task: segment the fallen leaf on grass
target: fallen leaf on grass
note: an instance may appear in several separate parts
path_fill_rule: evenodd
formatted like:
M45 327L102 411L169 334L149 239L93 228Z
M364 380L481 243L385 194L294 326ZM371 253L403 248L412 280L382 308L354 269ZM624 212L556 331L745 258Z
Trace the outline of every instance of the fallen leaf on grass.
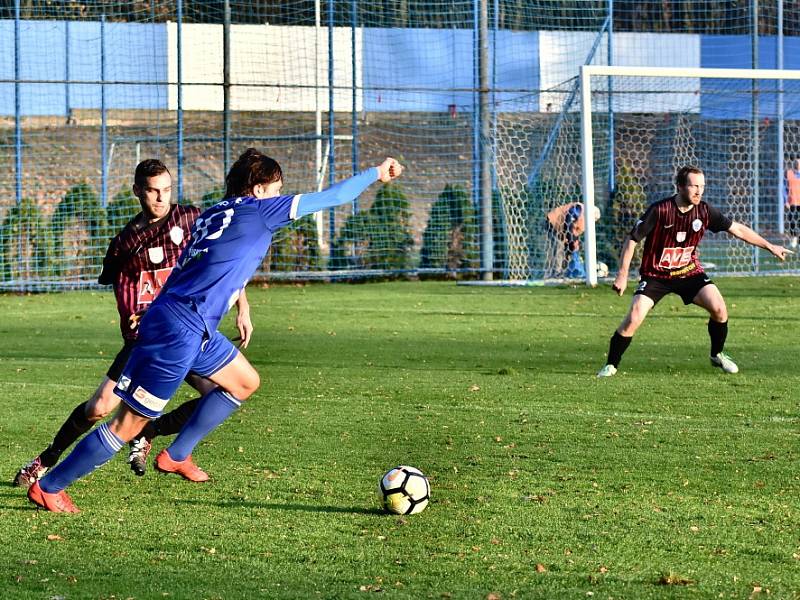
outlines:
M659 580L659 584L664 585L693 585L695 582L692 580L677 573L669 572L670 573L663 574Z
M63 539L62 537L56 534L50 534L45 538L49 541L62 541Z

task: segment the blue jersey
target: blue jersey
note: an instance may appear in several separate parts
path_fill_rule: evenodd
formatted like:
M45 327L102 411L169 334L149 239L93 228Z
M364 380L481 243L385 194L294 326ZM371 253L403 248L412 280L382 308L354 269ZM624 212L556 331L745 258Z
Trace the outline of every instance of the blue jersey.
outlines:
M215 331L219 322L234 303L265 257L274 232L296 218L298 196L291 195L259 200L252 197L233 198L221 201L200 215L192 227L191 242L183 251L162 292L155 301L159 303L175 300L191 305L203 321L204 328L210 333Z

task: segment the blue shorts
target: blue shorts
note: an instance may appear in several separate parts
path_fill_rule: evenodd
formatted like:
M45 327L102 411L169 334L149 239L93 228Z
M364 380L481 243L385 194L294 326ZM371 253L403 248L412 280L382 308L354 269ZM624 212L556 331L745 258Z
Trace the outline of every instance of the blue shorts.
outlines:
M238 355L238 350L229 339L217 331L209 335L206 331L199 316L188 306L174 302L157 302L149 309L140 323L138 340L131 353L114 390L124 403L139 414L152 419L159 417L167 403L177 390L190 370L204 377L209 377L231 362Z

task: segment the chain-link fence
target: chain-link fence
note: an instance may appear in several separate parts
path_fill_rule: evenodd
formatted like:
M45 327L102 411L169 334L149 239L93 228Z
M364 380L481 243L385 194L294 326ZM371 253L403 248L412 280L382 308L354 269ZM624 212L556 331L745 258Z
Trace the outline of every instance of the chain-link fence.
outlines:
M355 204L308 218L279 234L258 275L262 277L400 276L411 273L464 277L487 275L524 279L560 276L560 258L545 262L562 239L548 236L548 214L558 205L579 200L579 160L570 149L576 135L573 79L582 63L753 67L752 41L762 50L758 63L778 60L778 39L783 43L786 69L794 66L800 9L789 3L732 3L717 1L670 2L466 0L372 2L335 0L270 3L232 1L52 2L19 0L0 4L0 254L0 289L47 289L93 285L110 236L136 214L139 205L130 192L135 164L143 158L158 157L170 166L179 202L207 206L220 197L227 168L247 146L256 146L282 163L286 192L313 191L393 155L409 167L399 185L366 194ZM606 129L621 151L612 153L607 179L639 179L642 163L633 150L648 148L648 134L621 112ZM491 200L482 184L481 165L491 162ZM655 124L661 118L656 107L640 107ZM493 237L493 254L481 253L487 234ZM481 218L491 208L490 231L481 230ZM791 158L793 134L788 132L785 159ZM739 144L735 135L718 142ZM762 185L762 196L775 192Z

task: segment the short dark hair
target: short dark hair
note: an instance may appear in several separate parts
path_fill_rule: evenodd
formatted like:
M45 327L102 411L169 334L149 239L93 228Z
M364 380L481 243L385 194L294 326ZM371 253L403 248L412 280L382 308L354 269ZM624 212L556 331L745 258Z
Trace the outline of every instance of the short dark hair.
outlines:
M135 169L134 183L140 188L145 188L148 179L160 175L165 172L169 173L168 169L164 163L157 159L147 159L140 162Z
M225 198L238 197L252 195L254 187L258 185L264 185L282 180L282 171L278 162L253 148L248 148L239 157L230 169L226 177L226 187Z
M688 178L689 174L704 174L703 170L696 166L688 165L680 168L676 176L676 186L686 186L688 182Z

